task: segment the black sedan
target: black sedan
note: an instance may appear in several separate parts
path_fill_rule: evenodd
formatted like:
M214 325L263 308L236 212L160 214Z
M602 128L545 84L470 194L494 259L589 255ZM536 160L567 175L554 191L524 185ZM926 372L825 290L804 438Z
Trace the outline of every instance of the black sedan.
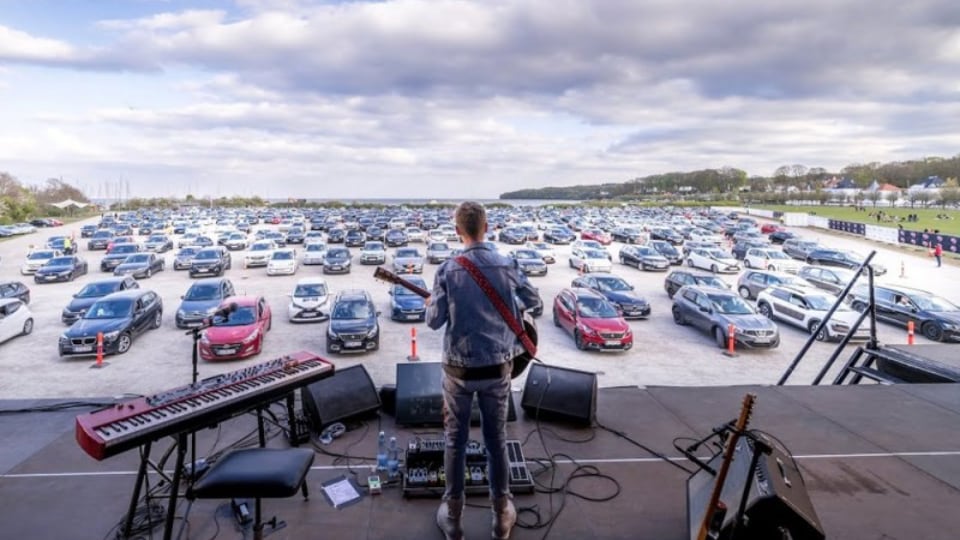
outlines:
M103 354L125 354L130 348L134 338L151 329L159 328L162 323L162 299L153 291L142 289L133 289L110 294L93 303L82 317L59 337L59 356L88 356L97 354L97 346L98 334L103 333Z
M654 271L667 271L670 265L669 261L652 247L648 246L642 246L624 245L619 252L619 259L622 265L634 266L639 269Z
M651 312L650 303L641 295L635 291L633 286L626 282L623 278L605 273L590 273L572 280L571 287L587 288L598 292L606 298L620 313L625 319L650 317Z
M780 231L775 231L768 236L769 241L774 244L782 244L787 240L796 237L794 233L783 230L778 230Z
M98 300L112 293L124 290L139 288L139 284L130 276L116 278L108 278L89 283L80 290L63 310L61 314L61 321L68 325L72 324L82 317L92 304Z
M565 228L559 227L548 229L543 233L543 241L553 244L569 244L575 240L576 236L574 233Z
M714 275L708 274L703 274L687 270L675 270L665 278L664 287L669 297L672 299L677 291L682 287L686 285L694 285L712 287L723 289L731 289L730 285Z
M0 298L16 298L20 300L25 304L30 304L30 290L24 283L17 281L7 281L5 282L0 282Z
M88 266L86 261L75 255L56 257L50 260L38 269L34 275L34 281L37 283L43 283L57 281L71 281L79 276L87 274L88 270Z
M131 255L142 251L141 246L135 243L116 244L101 260L100 269L104 272L111 272Z
M328 236L327 243L345 243L346 231L343 229L336 228L338 229L330 229L328 232Z
M152 252L145 252L131 255L126 258L123 263L117 266L114 271L114 276L121 276L130 275L137 279L146 278L150 278L154 273L165 270L165 262L163 258Z
M408 242L408 237L402 230L396 229L389 229L384 236L384 241L387 247L395 247L406 246Z
M858 255L847 251L832 249L815 249L808 253L806 259L807 264L838 267L850 269L856 269L862 264L864 259ZM879 276L886 273L886 268L876 263L871 263L875 275Z
M671 265L680 265L683 261L683 253L667 241L659 240L653 240L648 243L652 247L661 255L668 260Z
M682 244L684 240L683 236L675 230L668 228L663 227L651 229L650 234L651 240L657 240L666 241L675 246L678 246Z
M948 300L927 291L903 286L886 285L875 287L876 313L877 319L906 328L909 322L914 322L918 331L931 341L953 342L960 341L960 308ZM852 307L859 312L865 310L869 303L869 288L865 285L857 285L850 294Z

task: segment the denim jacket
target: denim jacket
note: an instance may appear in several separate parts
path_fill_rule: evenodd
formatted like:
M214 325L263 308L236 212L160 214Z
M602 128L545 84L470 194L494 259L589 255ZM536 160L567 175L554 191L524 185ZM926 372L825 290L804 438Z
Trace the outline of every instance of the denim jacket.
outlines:
M480 367L504 363L523 352L523 346L470 274L452 258L442 264L437 271L426 319L429 327L435 330L446 324L443 340L443 362L458 367ZM536 288L532 286L515 261L496 253L491 247L480 243L465 250L463 255L473 262L487 278L495 289L513 310L515 316L520 319L520 309L516 297L526 310L542 303Z

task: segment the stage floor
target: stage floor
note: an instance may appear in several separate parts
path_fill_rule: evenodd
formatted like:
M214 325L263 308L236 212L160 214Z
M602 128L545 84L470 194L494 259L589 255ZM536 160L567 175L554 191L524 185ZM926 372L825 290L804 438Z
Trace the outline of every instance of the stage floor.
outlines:
M680 457L671 444L675 437L699 437L736 416L745 391L759 395L751 426L772 433L791 449L800 467L813 504L829 539L954 539L960 521L960 388L956 384L937 385L786 387L690 387L612 388L599 391L598 421L669 457ZM126 510L133 484L137 457L135 450L100 463L86 456L74 442L73 419L82 409L57 412L0 414L5 443L0 446L0 514L4 538L75 540L113 538L112 529ZM607 502L591 502L575 496L537 494L516 496L517 507L535 509L543 520L562 509L547 537L559 539L638 539L679 540L687 538L685 472L602 429L578 429L542 421L539 435L535 423L521 414L519 420L508 425L511 438L522 439L528 460L565 453L557 468L558 484L574 469L568 458L593 466L619 483L620 493ZM320 494L322 482L351 473L332 457L319 453L308 479L312 497L264 500L264 517L277 515L288 524L269 538L418 539L442 538L434 523L437 499L404 499L396 486L348 507L334 510ZM198 501L189 513L188 538L244 539L224 501ZM395 429L392 418L385 415L345 434L324 449L353 456L373 456L376 451L376 434L380 426L403 441L439 431ZM200 454L224 447L255 429L255 418L244 415L198 435ZM490 521L485 497L473 497L465 519L468 538L489 538ZM614 493L613 484L597 477L573 480L570 489L585 496L602 498ZM543 538L547 530L516 528L513 539ZM18 400L0 402L3 411L50 404ZM364 478L369 469L355 458L352 469ZM534 522L534 512L521 512L522 522ZM275 437L269 445L284 446L283 437Z

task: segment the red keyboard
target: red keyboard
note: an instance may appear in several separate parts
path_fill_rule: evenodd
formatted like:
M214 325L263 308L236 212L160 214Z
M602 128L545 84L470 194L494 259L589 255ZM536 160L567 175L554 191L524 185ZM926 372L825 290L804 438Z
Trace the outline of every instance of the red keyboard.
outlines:
M298 388L332 375L334 371L333 364L307 351L301 351L283 357L210 378L147 397L137 398L79 415L76 419L75 435L78 443L84 451L97 460L101 460L166 436L198 430L247 411L261 404L276 400Z

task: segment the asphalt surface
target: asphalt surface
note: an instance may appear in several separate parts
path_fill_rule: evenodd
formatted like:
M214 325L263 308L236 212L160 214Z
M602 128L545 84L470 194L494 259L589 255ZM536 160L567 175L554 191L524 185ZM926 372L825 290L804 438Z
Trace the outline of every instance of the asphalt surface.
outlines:
M0 280L22 280L31 288L35 328L32 335L17 337L0 345L0 398L55 398L153 393L191 382L191 338L174 326L174 314L184 293L192 282L184 271L172 271L172 252L165 253L167 270L141 282L141 286L156 291L164 301L163 327L140 336L127 354L107 357L104 369L90 369L92 358L61 358L58 354L58 336L67 328L60 321L60 311L85 283L107 276L98 270L104 251L88 252L82 238L80 255L88 260L91 273L69 283L35 284L31 276L21 276L19 270L30 244L42 245L48 235L78 233L82 224L97 222L93 219L0 242ZM539 319L540 358L548 364L598 372L600 386L702 385L774 384L809 336L799 329L781 324L781 344L778 349L738 351L737 358L725 357L707 333L674 324L670 313L671 303L663 288L665 273L645 272L615 262L613 273L625 278L650 300L653 312L649 319L630 321L635 336L635 348L626 352L586 352L577 350L571 337L551 323L550 309L555 295L578 275L567 263L568 246L557 246L557 263L550 265L548 276L532 278L545 302L545 315ZM286 321L287 296L301 277L321 274L320 266L301 266L295 276L268 277L264 268L244 270L239 262L244 252L233 252L235 264L225 275L233 281L239 294L264 295L274 311L273 328L267 335L263 353L242 361L200 362L200 378L255 364L298 350L309 350L325 357L325 323L296 324ZM395 365L409 360L411 329L417 328L419 361L440 361L441 332L429 330L423 323L400 323L389 320L389 285L373 279L374 267L356 264L358 250L354 250L354 266L350 274L325 276L332 293L349 287L369 290L382 314L380 348L377 352L329 357L339 368L363 363L377 385L395 382ZM834 247L854 249L864 254L875 248L879 252L875 260L891 270L877 281L906 284L934 291L960 304L960 268L949 264L937 269L932 258L891 246L870 243L860 239L811 229L799 232ZM808 384L837 345L815 342L789 383ZM883 343L906 343L906 331L880 322L877 331ZM426 264L423 278L431 285L437 266ZM616 242L608 248L615 256L621 246ZM906 269L906 278L899 278L901 261ZM515 388L522 388L523 378L514 381ZM734 285L736 276L722 277ZM918 333L916 343L928 342Z

